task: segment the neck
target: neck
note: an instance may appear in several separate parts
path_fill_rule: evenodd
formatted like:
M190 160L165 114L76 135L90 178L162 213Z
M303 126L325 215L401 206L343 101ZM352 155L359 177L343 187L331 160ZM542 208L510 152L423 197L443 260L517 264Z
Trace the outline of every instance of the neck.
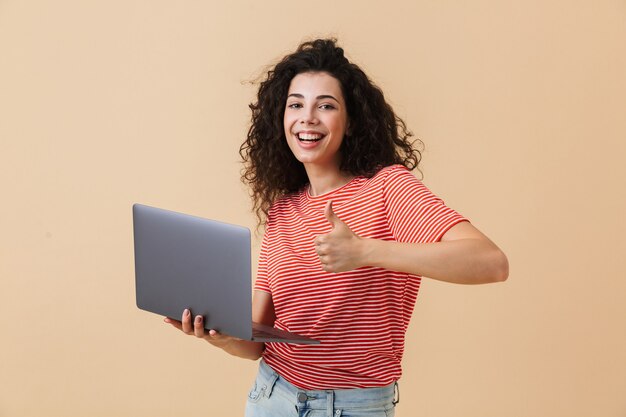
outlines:
M343 186L353 179L353 176L339 170L338 166L328 167L309 166L305 165L306 170L310 185L310 192L311 196L318 196L330 192Z

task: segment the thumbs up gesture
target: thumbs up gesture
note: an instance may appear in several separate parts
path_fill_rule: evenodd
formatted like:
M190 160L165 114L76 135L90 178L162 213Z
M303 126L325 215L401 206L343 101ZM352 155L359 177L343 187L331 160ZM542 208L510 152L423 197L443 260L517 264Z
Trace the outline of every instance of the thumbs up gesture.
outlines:
M334 212L332 208L332 201L329 201L324 210L324 215L333 228L329 233L319 236L314 240L315 248L321 262L323 270L329 272L342 272L352 270L364 266L363 262L364 240L355 234Z

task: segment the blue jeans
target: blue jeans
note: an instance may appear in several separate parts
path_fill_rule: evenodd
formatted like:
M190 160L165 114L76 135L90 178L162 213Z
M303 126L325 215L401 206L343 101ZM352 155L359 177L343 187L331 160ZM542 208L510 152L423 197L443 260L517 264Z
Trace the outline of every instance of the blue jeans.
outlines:
M384 387L328 390L303 390L296 387L285 380L261 360L257 377L248 397L245 414L246 417L393 417L395 410L395 395L397 383L393 383Z

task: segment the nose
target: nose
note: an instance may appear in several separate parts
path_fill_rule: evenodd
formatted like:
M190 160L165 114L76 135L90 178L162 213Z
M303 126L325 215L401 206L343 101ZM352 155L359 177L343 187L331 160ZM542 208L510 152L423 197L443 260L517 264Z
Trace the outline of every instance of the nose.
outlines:
M318 121L313 108L303 108L302 111L300 119L300 124L307 125L316 124Z

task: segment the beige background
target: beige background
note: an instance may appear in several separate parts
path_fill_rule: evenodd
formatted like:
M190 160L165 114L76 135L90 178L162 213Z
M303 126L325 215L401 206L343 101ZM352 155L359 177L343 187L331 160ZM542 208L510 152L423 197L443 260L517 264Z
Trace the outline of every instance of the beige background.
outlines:
M624 237L626 233L626 1L384 1L291 2L275 1L34 1L0 0L0 340L0 416L240 416L257 366L252 362L236 359L167 327L158 316L135 309L130 204L141 202L254 227L247 191L239 181L238 148L245 135L255 86L248 82L307 37L335 34L350 55L383 88L395 109L427 146L424 158L425 183L500 245L510 258L511 273L507 283L477 287L457 286L425 280L408 335L398 417L626 416L626 269Z

